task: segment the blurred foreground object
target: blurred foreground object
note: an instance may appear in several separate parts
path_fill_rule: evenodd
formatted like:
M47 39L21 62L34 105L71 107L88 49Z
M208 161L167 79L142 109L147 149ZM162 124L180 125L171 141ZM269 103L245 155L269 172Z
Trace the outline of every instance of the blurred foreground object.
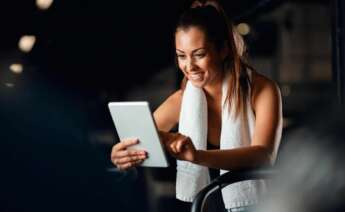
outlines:
M344 154L345 150L344 136L345 120L344 112L337 108L331 107L328 103L326 107L318 104L317 110L312 113L302 124L303 125L287 136L287 143L280 155L279 172L277 177L273 180L270 198L265 201L263 207L258 211L278 211L283 212L292 211L296 212L313 211L343 211L345 204L345 170L343 162L345 158ZM320 113L327 110L328 114Z

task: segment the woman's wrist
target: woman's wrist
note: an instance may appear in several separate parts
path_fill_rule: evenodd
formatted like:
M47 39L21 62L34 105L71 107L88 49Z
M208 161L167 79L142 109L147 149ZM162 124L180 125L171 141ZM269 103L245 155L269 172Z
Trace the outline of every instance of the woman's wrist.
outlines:
M204 150L196 150L195 154L194 159L192 162L196 164L200 164L203 159L202 159L204 155L205 150L204 152Z

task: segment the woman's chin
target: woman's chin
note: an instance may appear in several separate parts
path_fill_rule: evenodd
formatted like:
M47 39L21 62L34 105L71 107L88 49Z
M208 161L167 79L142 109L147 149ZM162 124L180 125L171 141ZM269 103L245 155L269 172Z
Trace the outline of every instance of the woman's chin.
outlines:
M193 86L200 88L203 88L205 84L206 83L202 80L195 80L189 79L189 80Z

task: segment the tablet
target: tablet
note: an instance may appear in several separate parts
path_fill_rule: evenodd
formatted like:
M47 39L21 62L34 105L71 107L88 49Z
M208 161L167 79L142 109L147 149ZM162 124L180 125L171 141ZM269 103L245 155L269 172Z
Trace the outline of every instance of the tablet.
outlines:
M148 152L148 157L140 166L153 167L168 167L168 163L163 146L162 142L160 140L157 129L150 110L148 102L111 102L108 104L113 121L119 137L122 140L128 138L139 138L139 144L130 147L130 149L137 149L144 150Z

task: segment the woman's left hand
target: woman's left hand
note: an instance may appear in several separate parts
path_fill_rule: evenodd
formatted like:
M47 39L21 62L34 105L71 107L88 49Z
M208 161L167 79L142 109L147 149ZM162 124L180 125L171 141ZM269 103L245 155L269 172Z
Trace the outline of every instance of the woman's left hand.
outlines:
M192 162L195 162L197 157L197 151L195 147L190 138L179 133L169 133L160 131L160 135L162 140L165 145L166 148L171 155L179 160L184 160Z

